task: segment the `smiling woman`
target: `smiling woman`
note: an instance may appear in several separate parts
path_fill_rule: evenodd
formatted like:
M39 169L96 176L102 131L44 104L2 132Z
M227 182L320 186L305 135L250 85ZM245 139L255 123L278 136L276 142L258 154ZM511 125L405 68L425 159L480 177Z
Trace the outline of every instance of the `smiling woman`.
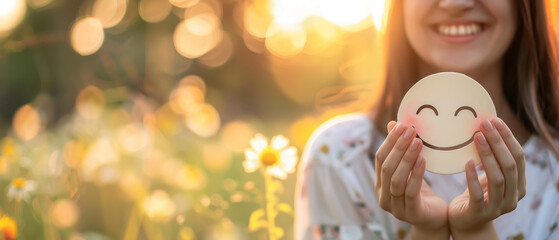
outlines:
M317 129L307 144L300 164L296 201L296 239L328 238L333 239L516 239L554 239L559 237L559 193L556 187L559 180L559 152L556 144L559 140L559 95L556 50L553 33L550 28L545 1L473 0L390 0L385 32L386 54L385 84L380 100L367 112L334 118ZM472 86L457 84L452 77L446 76L420 94L414 92L428 81L415 81L432 74L445 71L459 72L475 79ZM455 173L465 170L465 174L443 175L434 173ZM444 156L441 161L434 161L434 155ZM474 155L460 156L467 149ZM480 163L477 172L474 164L476 157Z

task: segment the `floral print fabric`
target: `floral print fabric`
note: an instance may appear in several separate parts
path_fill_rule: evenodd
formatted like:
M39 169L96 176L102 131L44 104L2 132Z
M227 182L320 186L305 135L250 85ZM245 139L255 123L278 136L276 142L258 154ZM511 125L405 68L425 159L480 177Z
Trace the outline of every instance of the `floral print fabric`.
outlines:
M364 114L352 114L337 117L321 125L310 138L304 150L299 168L296 192L295 236L297 240L322 239L407 239L411 226L397 219L379 207L374 189L375 172L370 153L374 153L385 139L373 126L369 117ZM518 204L516 209L494 220L494 224L501 239L559 239L557 224L559 216L559 174L557 170L558 161L541 138L534 135L524 145L526 160L527 194ZM448 202L467 189L465 174L442 175L425 172L425 178L435 193ZM478 173L484 172L480 169Z

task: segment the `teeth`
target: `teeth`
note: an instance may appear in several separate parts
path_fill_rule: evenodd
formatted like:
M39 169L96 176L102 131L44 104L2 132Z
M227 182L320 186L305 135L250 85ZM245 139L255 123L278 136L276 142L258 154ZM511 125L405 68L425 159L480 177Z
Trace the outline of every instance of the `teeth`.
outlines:
M439 24L436 29L437 29L440 34L451 36L458 36L473 35L478 33L482 30L482 26L479 24L457 25L447 25Z

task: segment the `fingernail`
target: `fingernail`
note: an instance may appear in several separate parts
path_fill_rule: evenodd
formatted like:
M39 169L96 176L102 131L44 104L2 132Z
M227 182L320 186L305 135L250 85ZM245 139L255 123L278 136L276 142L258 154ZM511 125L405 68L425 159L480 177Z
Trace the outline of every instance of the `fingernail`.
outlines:
M400 134L401 126L401 125L402 124L398 123L394 126L393 130L396 134Z
M419 140L414 139L411 144L410 147L410 151L412 151L412 152L416 150L417 150L417 149L419 145Z
M407 126L406 131L403 137L405 138L403 139L409 140L411 137L413 133L414 129L410 127L408 127Z
M503 127L501 120L499 119L495 119L491 122L493 122L493 126L494 124L497 129L502 129L502 125Z
M481 134L478 134L477 138L479 143L485 145L487 144L487 142L483 134L479 133Z
M414 168L419 168L421 165L423 158L421 157L419 157L416 161L414 165Z
M488 131L493 130L493 126L489 120L487 120L483 121L483 124L482 124L485 130L486 129Z

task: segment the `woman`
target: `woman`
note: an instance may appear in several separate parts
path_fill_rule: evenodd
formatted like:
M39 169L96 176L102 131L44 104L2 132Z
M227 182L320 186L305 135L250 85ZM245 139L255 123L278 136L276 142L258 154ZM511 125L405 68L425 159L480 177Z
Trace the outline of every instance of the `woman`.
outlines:
M557 84L558 76L554 39L547 21L544 1L518 0L393 0L391 4L386 28L387 56L385 88L382 96L370 114L356 114L334 118L317 129L306 146L299 169L296 202L296 239L447 239L451 236L455 239L559 239L557 221L559 217L558 150L555 140L559 129ZM467 163L465 174L441 175L425 172L425 161L417 158L422 146L421 141L414 139L415 131L412 127L395 123L397 108L407 90L418 80L428 75L443 71L461 72L477 80L492 96L499 118L484 122L474 141L483 162L476 172L472 163Z

